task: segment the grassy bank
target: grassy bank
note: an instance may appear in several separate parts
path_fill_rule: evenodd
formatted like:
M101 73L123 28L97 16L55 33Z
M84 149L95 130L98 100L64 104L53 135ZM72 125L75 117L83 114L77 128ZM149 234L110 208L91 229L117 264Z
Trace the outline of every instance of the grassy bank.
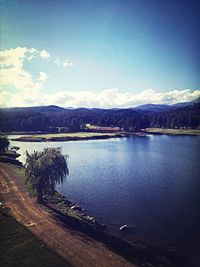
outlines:
M50 249L33 234L19 223L12 217L7 209L0 207L0 243L1 267L28 267L26 266L33 267L51 267L58 266L56 267L73 266L67 262Z
M200 130L196 129L172 129L156 128L146 128L144 131L147 133L156 134L160 134L177 135L200 135Z
M37 142L56 141L66 141L83 140L104 139L118 137L122 137L123 135L119 133L108 133L90 132L78 132L74 133L70 133L50 134L41 134L25 136L16 139L14 139L18 141L31 142Z

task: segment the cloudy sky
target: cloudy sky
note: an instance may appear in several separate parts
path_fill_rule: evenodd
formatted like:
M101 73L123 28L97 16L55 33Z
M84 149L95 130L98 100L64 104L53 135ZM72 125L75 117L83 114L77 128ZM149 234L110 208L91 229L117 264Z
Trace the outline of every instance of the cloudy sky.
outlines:
M191 0L108 0L51 0L47 1L31 0L0 0L0 51L0 107L48 105L52 104L66 107L131 107L146 103L172 104L177 102L190 101L200 96L200 57L199 46L200 6L199 1Z

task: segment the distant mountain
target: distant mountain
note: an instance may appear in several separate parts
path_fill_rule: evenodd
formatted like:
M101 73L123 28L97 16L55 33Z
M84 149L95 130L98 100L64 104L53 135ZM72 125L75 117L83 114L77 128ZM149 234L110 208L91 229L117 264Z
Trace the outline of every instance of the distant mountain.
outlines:
M150 104L144 105L134 108L120 109L82 108L69 108L67 109L53 105L48 106L5 108L0 109L0 131L53 131L57 128L62 127L70 131L78 131L83 129L86 124L90 124L105 127L119 127L130 132L148 127L161 127L174 128L187 127L196 128L200 127L200 100L199 98L193 101L185 103L180 103L173 105L162 105Z
M152 104L143 104L145 105L141 105L134 108L134 110L139 111L157 112L161 112L170 110L172 107L168 105Z
M44 113L42 112L56 112L65 111L65 109L61 107L53 105L48 105L50 106L43 106L27 107L21 107L5 108L1 108L0 111L16 112L21 111L27 111L40 112Z
M140 112L163 112L185 107L198 103L200 103L200 97L198 98L193 100L189 102L182 102L171 105L167 105L153 104L146 104L138 106L134 108L133 109Z
M200 97L197 98L189 102L183 102L177 103L173 105L170 106L174 108L179 108L184 107L198 103L200 103Z

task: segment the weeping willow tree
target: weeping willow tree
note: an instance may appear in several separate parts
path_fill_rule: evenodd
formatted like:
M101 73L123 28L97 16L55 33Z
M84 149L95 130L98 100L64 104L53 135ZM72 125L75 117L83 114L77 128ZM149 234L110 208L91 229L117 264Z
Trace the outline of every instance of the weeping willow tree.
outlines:
M62 156L62 150L59 146L59 148L47 148L40 152L35 151L31 154L26 152L27 159L26 157L25 171L26 177L26 182L30 188L37 196L39 202L43 202L43 194L51 194L55 191L55 187L57 183L62 184L69 172L67 161L67 156Z

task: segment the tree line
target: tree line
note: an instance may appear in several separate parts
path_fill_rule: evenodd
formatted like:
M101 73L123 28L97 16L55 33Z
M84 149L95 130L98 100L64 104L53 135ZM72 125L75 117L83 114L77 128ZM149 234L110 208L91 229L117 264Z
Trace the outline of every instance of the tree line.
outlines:
M200 103L195 103L197 104L190 105L183 108L181 108L174 110L164 112L160 113L156 113L151 116L150 122L150 126L152 127L156 127L161 128L159 127L168 128L190 128L195 129L200 127Z
M149 127L178 128L198 128L200 125L200 102L186 107L185 107L163 112L159 112L137 111L133 109L88 109L84 108L72 109L65 109L57 107L52 108L48 107L29 108L1 109L0 114L0 131L6 132L13 131L44 131L48 132L51 131L57 127L64 127L70 132L84 130L86 124L91 123L89 124L105 127L119 127L126 131L133 131Z

